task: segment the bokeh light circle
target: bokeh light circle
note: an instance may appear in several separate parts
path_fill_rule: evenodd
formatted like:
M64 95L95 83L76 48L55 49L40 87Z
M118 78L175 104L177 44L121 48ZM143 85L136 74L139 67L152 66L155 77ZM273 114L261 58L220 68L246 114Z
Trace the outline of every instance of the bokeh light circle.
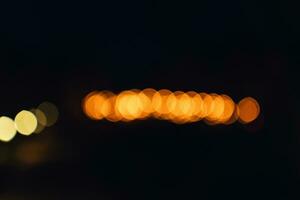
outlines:
M31 112L29 111L23 110L17 114L14 121L15 121L15 125L17 130L20 134L25 135L27 136L31 134L36 130L38 123L36 116Z
M247 97L243 99L238 103L239 117L239 121L242 123L249 123L253 121L259 116L260 112L260 107L258 103L254 98L250 97Z
M0 140L4 142L8 142L12 140L16 134L17 131L15 125L14 121L10 118L5 116L1 116L3 117L0 117Z

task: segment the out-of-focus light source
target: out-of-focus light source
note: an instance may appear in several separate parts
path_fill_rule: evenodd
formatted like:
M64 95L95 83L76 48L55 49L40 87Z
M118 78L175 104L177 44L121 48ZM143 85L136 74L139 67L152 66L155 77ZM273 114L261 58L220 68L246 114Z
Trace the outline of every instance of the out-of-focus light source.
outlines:
M129 121L140 118L142 115L143 108L143 104L142 99L141 100L139 93L141 92L134 90L127 90L129 91L125 91L119 94L116 100L116 104L115 108L117 112L121 115L124 121Z
M194 91L184 92L180 91L172 92L170 90L164 89L158 91L148 88L141 91L136 89L123 91L116 95L109 91L93 92L87 95L84 99L82 104L84 113L90 118L95 120L106 119L113 122L122 121L128 122L128 121L144 119L151 117L163 120L168 120L179 124L195 122L204 119L207 124L212 125L221 124L228 125L234 123L238 118L241 123L248 123L254 120L259 114L259 104L252 98L245 98L237 106L235 103L230 97L224 94L220 95L213 93L209 94L205 93L198 93Z
M171 91L166 89L163 89L158 91L153 95L152 102L152 106L154 110L154 116L159 118L162 119L168 119L168 118L170 111L170 104L168 107L168 99L172 98L175 99L175 97Z
M48 151L49 146L45 143L40 143L36 141L27 141L23 143L22 143L17 147L16 152L16 160L20 162L22 165L27 166L32 166L41 163L46 159Z
M142 113L141 118L145 118L150 116L153 112L152 101L152 99L154 95L157 91L151 88L147 88L143 90L139 93L139 96L141 100L143 108L143 112Z
M36 117L33 113L29 111L23 110L16 115L15 120L15 125L18 132L23 135L27 135L27 136L31 134L36 130L38 123Z
M13 139L16 134L16 129L14 121L10 118L5 116L1 116L3 117L0 117L0 140L4 142L8 142Z
M223 99L220 95L214 94L209 95L212 97L212 101L209 108L210 112L208 116L205 118L209 121L207 122L211 122L211 124L217 124L220 119L221 121L222 114L223 116L225 104Z
M34 132L34 133L38 133L42 132L47 124L47 120L46 116L41 110L37 109L31 109L30 112L31 112L36 116L38 123L37 127Z
M260 113L260 107L258 103L255 99L250 97L247 97L243 99L238 103L239 117L239 121L242 123L249 123L253 121L257 118Z
M229 96L225 95L221 95L222 99L223 97L224 103L224 110L222 115L220 119L219 118L219 123L227 124L230 123L230 119L232 119L232 117L234 114L235 108L235 104L231 98Z
M48 127L54 125L58 119L59 113L57 107L52 103L48 102L44 102L40 104L37 109L38 109L44 113L46 117L47 121L47 122L46 126Z

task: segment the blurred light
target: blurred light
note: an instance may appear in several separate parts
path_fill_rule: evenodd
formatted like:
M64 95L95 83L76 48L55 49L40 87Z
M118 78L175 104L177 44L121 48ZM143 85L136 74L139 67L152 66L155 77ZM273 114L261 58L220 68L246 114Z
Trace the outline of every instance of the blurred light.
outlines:
M43 102L43 103L39 105L37 109L38 109L44 113L47 119L47 123L46 126L48 126L48 127L53 125L57 122L59 114L57 107L52 103L48 102Z
M190 91L186 93L189 97L191 101L191 105L190 110L188 116L188 122L195 122L202 118L201 117L203 112L203 103L202 99L200 95L194 91Z
M204 93L200 93L201 98L202 96L203 102L203 118L205 118L209 116L213 111L213 97L211 95Z
M112 101L114 96L115 96L112 92L106 91L101 94L100 92L96 97L99 97L99 101L97 98L96 105L96 111L100 113L103 117L107 119L108 117L114 113L114 106ZM101 96L101 101L100 99Z
M211 112L209 114L206 118L207 121L208 119L208 124L212 125L214 124L218 124L219 120L221 120L221 118L224 112L225 104L223 99L220 95L214 94L209 95L213 98L213 99L210 105Z
M129 91L124 91L119 94L116 101L116 111L119 112L122 117L123 117L123 121L130 121L136 119L144 118L146 116L145 113L144 109L146 105L145 106L145 101L147 97L138 90L127 90ZM144 96L141 97L141 95L144 95Z
M118 111L116 107L116 100L117 96L115 95L110 96L112 97L108 97L106 104L103 105L106 106L110 106L110 111L106 117L107 120L113 122L117 122L121 120L122 120L122 116L121 115Z
M169 118L170 108L170 104L169 107L167 103L168 98L175 98L175 97L170 90L164 89L157 91L154 95L152 99L152 106L154 110L154 116L160 119L167 119Z
M34 114L31 112L24 110L20 112L16 115L14 122L15 121L16 128L19 133L23 135L29 135L33 133L36 130L37 126L38 123L36 118Z
M83 110L86 115L91 119L95 120L99 119L99 120L103 118L102 114L101 116L101 113L99 117L96 113L95 115L96 103L96 96L98 95L96 91L92 91L94 92L89 93L84 99L82 103Z
M142 109L141 118L146 118L150 116L153 112L154 111L152 105L152 99L154 95L157 91L153 89L149 88L143 90L139 93L139 97L142 105Z
M22 143L21 144L21 145L17 147L16 152L16 159L24 165L29 166L38 164L44 161L45 160L48 149L48 144L38 143L40 142L34 141L30 141Z
M253 121L257 118L260 113L260 107L258 103L255 99L250 97L247 97L243 99L238 103L239 117L239 119L241 123L249 123Z
M187 94L183 92L179 91L178 91L174 93L174 94L176 98L176 103L174 107L171 112L174 117L173 116L172 121L179 124L188 122L191 118L193 114L193 99Z
M3 117L0 117L0 140L4 142L8 142L13 139L16 134L16 129L14 121L10 118L5 116L1 116Z
M225 125L229 125L235 123L239 118L239 110L238 105L234 104L234 110L231 117L226 121L224 123Z
M205 93L198 93L194 91L184 92L180 91L172 92L170 90L164 89L157 91L151 88L148 88L141 91L136 89L123 91L116 95L108 91L97 92L97 91L90 93L84 98L82 106L85 114L91 119L98 120L105 118L110 121L114 122L121 121L130 121L140 119L145 119L149 117L154 117L158 119L167 120L180 124L195 122L204 119L205 122L211 125L218 124L223 124L228 125L233 123L238 119L243 123L248 123L255 119L259 113L259 105L255 100L246 98L237 105L235 103L230 97L224 94L220 95L213 93L209 94Z
M41 110L37 109L33 109L29 111L31 112L36 116L38 123L38 124L34 132L35 133L39 133L43 131L47 123L47 119L46 116Z
M95 92L97 91L93 92L88 95L87 96L84 101L84 110L88 116L92 119L96 120L100 120L104 117L101 112L101 107L104 102L106 99L106 98L103 92Z
M219 123L221 123L226 124L230 122L230 120L234 114L235 108L235 104L231 98L229 96L225 95L221 95L222 99L223 97L224 103L224 110L221 117L220 116Z
M139 98L138 91L133 91L133 89L127 97L126 108L128 115L132 117L132 119L136 119L140 118L140 117L142 113L143 105L141 99Z

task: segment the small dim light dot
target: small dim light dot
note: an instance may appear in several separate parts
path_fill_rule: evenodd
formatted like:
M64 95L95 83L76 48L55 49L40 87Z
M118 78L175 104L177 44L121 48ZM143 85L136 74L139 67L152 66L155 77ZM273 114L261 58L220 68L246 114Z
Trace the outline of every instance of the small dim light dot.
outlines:
M17 114L15 118L15 122L16 128L19 133L23 135L27 135L27 136L31 134L36 130L38 123L36 118L34 114L28 111L24 110Z
M59 114L57 107L52 103L48 102L43 102L43 103L39 105L37 109L38 109L43 112L46 116L47 120L47 122L46 126L48 127L53 125L57 122Z
M249 123L253 121L259 116L260 112L260 107L258 103L254 98L250 97L246 97L240 101L238 105L239 115L239 119L241 123Z
M8 142L12 140L16 134L16 130L14 121L10 118L5 116L1 116L3 117L0 117L0 140L4 142Z
M39 164L43 162L47 156L48 150L48 144L38 143L40 142L34 141L26 141L28 142L21 143L16 149L16 155L15 153L16 160L20 162L20 164L24 165L25 166L29 166Z
M39 109L35 109L33 113L34 113L38 121L38 123L44 126L48 125L47 124L47 118L45 114L40 110Z

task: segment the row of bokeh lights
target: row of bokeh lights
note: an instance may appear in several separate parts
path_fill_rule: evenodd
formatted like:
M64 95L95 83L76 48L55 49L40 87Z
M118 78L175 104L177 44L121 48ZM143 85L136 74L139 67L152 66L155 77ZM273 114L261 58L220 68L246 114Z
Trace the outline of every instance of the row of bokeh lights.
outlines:
M203 120L209 125L222 124L228 125L238 121L244 124L252 122L260 115L260 107L257 101L251 97L245 97L236 104L229 95L221 94L221 95L214 93L210 94L202 92L201 94L194 91L184 92L180 91L172 92L166 89L157 90L150 88L142 90L135 89L131 90L126 90L116 94L110 91L94 91L88 94L84 99L82 103L83 111L90 119L97 120L105 119L112 122L124 121L127 122L134 120L146 119L150 117L163 120L168 120L175 123L180 124L195 122Z
M17 132L23 135L29 136L34 133L40 133L45 127L49 127L55 124L58 118L58 110L54 104L49 102L43 102L36 108L30 110L22 110L15 116L14 120L9 117L5 116L0 116L0 141L7 142L11 141L15 136Z

